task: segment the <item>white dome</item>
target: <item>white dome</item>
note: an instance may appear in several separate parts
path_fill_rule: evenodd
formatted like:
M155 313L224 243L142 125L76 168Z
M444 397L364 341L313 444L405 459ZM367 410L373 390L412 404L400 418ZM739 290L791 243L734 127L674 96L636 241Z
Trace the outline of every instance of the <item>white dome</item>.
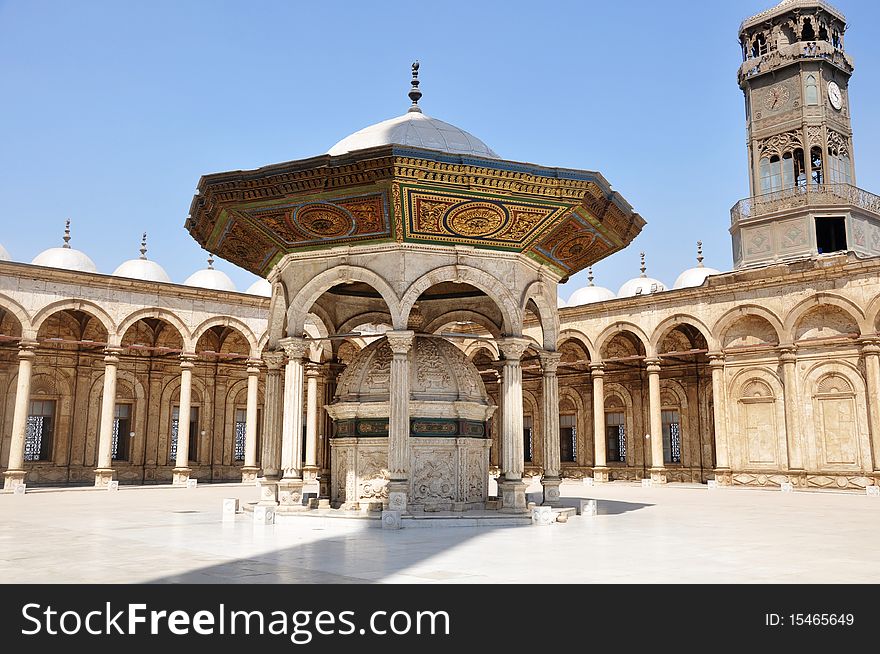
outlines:
M391 144L437 150L448 153L470 155L495 159L501 158L495 152L479 139L459 128L428 116L418 111L410 111L403 115L369 126L354 133L341 140L328 150L328 154L335 156L354 151Z
M665 284L653 278L647 277L639 277L630 280L623 284L618 292L617 297L630 297L650 294L660 292L667 290Z
M157 262L146 259L132 259L122 263L112 274L116 276L148 281L170 283L171 281L165 270Z
M557 301L557 308L563 308L567 306L568 306L565 300L560 296L558 296Z
M610 300L615 298L614 293L609 289L599 286L591 285L576 290L569 299L568 306L576 306L605 301Z
M252 283L245 292L245 293L258 296L271 297L272 291L272 285L265 279L259 279Z
M10 261L12 260L10 255L8 251L4 248L2 244L0 244L0 261Z
M97 267L90 257L81 251L68 247L55 247L43 251L34 258L31 263L37 265L64 269L74 271L97 273Z
M224 291L235 291L237 290L232 280L224 272L211 268L206 268L195 272L184 281L184 285L209 289Z
M684 271L679 275L674 284L673 288L676 289L701 286L708 276L722 274L719 270L712 268L700 266L691 268Z

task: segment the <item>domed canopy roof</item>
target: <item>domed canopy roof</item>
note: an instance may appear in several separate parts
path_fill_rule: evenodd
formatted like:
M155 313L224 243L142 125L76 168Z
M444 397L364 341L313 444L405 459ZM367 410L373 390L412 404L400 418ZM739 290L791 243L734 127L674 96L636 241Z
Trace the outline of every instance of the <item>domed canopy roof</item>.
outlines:
M596 286L593 281L594 280L592 267L588 267L588 285L576 290L569 299L568 306L576 306L611 300L617 296L609 289L600 286Z
M481 140L469 133L453 125L418 112L409 112L403 115L368 126L352 134L341 140L328 150L328 155L337 155L378 146L391 144L435 150L448 153L469 155L495 159L501 158Z
M11 261L12 259L9 253L4 247L1 243L0 246L0 261Z
M702 241L697 241L698 254L697 258L698 264L696 267L690 268L682 272L675 281L673 288L676 289L701 286L708 276L713 275L722 274L719 270L712 268L703 266Z
M213 255L208 258L208 267L197 271L191 275L184 281L184 285L224 291L237 291L233 281L223 272L213 268Z
M66 220L64 243L62 247L49 248L36 256L31 263L37 265L64 269L73 271L97 273L97 267L90 257L83 252L70 247L70 220Z
M410 368L410 396L412 401L435 402L470 402L488 406L490 403L478 371L461 350L442 338L422 336L416 336L409 356ZM357 354L340 376L336 392L336 403L355 402L387 402L389 398L390 368L392 353L388 340L384 337L366 346Z
M645 252L640 253L641 261L641 276L630 280L624 283L620 288L617 295L619 298L647 295L668 290L666 285L656 279L652 278L646 276L645 257Z
M119 265L112 274L116 276L148 281L170 283L170 278L162 266L155 262L146 258L146 232L143 236L140 250L141 254L140 258L128 260Z
M412 105L406 114L368 126L341 140L328 150L328 154L335 156L351 152L390 144L415 147L440 151L448 153L469 155L495 159L501 158L482 141L469 133L453 125L425 115L417 104L422 95L419 86L418 73L419 65L416 61L412 67L412 87L409 93Z
M249 286L245 292L247 294L267 297L271 297L272 291L272 285L265 279L259 279Z

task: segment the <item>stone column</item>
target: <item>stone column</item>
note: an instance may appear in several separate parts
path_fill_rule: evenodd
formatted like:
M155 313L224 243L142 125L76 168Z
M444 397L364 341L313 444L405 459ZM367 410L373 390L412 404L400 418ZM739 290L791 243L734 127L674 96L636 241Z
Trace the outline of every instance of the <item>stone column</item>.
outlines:
M590 365L593 387L593 406L594 422L593 427L594 449L594 464L593 475L594 483L609 482L609 470L607 466L606 438L604 384L604 364L599 363Z
M318 380L323 370L322 366L316 363L310 363L305 366L306 386L306 427L305 464L303 470L304 492L312 492L318 497L320 489L318 478L319 469L317 463L318 431L318 416L317 412L318 396Z
M179 402L177 446L175 466L173 470L173 485L184 487L192 471L189 465L189 443L191 408L191 389L193 362L194 357L187 355L181 355L181 380Z
M663 455L662 421L660 383L660 359L646 359L649 387L649 416L651 455L651 479L653 483L666 483Z
M409 384L409 353L412 348L414 339L414 331L408 330L389 331L385 334L392 352L392 358L390 370L389 424L388 439L388 467L390 478L388 485L388 509L395 511L406 511L408 499L410 459L409 437L410 427L409 400L410 393Z
M255 483L259 471L256 454L257 440L258 395L259 369L259 361L249 359L247 369L247 393L244 464L241 471L243 483Z
M874 472L880 472L880 339L864 339L862 343L861 351L865 361L868 414L869 427L873 458L873 468Z
M544 462L543 473L541 481L544 493L544 505L561 506L560 498L561 466L559 414L559 397L557 371L561 355L556 352L543 352L540 356L542 368L542 381L543 385L542 400L542 409L544 434L543 443L543 456Z
M710 352L708 355L712 378L713 409L715 452L715 481L722 485L731 485L731 472L729 462L729 453L726 428L726 394L724 380L724 354L720 352Z
M790 470L804 470L803 452L799 422L799 412L796 375L796 365L797 359L795 346L781 346L779 358L782 369L784 401L786 437L788 456L788 466Z
M19 364L10 447L7 469L4 475L4 490L12 490L17 486L25 482L26 474L24 467L24 455L30 398L31 376L35 353L36 342L28 341L22 341L19 346Z
M284 505L301 506L303 485L302 470L303 446L303 360L307 347L307 340L295 337L289 337L279 341L288 357L285 369L283 400L281 460L282 478L279 484L279 502Z
M499 490L502 500L502 510L510 512L526 512L525 483L521 482L524 469L522 385L521 357L530 342L526 339L510 337L497 341L504 357L502 375L501 402L503 409L502 442L503 440L501 475L499 479Z
M334 433L334 423L328 412L324 410L319 412L323 420L323 438L320 449L320 470L319 474L320 498L330 499L331 467L331 460L332 454L331 445L331 439ZM337 378L345 366L336 362L325 363L324 404L325 408L334 401L337 384Z
M112 441L115 412L117 380L117 373L120 349L116 348L108 348L105 352L104 365L104 374L97 460L97 466L95 471L95 487L106 488L109 482L113 480L114 472L112 466Z
M280 351L269 351L262 356L267 368L264 402L261 462L262 474L257 483L260 489L260 505L269 506L277 505L278 493L278 484L281 474L281 439L282 417L282 390L281 371L284 361L284 353Z

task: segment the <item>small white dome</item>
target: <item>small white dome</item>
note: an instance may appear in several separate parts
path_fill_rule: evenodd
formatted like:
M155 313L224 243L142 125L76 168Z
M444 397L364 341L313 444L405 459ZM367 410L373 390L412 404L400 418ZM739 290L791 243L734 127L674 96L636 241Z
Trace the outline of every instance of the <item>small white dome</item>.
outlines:
M719 270L712 268L700 266L691 268L684 271L679 275L674 284L673 288L676 289L701 286L708 276L722 274Z
M563 308L567 306L568 306L565 300L560 296L558 296L557 299L557 308Z
M37 265L64 269L74 271L87 272L94 273L98 272L95 264L90 257L81 251L68 247L55 247L43 251L34 258L31 263Z
M569 299L568 306L577 306L610 300L615 298L614 293L610 290L601 286L589 285L576 290Z
M116 276L148 281L170 283L171 279L161 265L154 261L146 259L132 259L122 263L112 274Z
M12 259L9 253L4 247L1 243L0 246L0 261L11 261Z
M328 150L328 154L335 156L354 151L391 144L437 150L448 153L463 154L495 159L501 158L482 141L469 133L455 126L430 117L417 110L364 128L341 140Z
M245 292L245 293L258 296L271 297L272 291L272 285L265 279L259 279L252 283Z
M233 281L223 272L210 267L195 272L184 281L184 285L209 289L224 291L237 291Z
M623 284L617 293L617 297L629 297L647 295L667 290L667 287L661 281L648 277L639 277L630 280Z

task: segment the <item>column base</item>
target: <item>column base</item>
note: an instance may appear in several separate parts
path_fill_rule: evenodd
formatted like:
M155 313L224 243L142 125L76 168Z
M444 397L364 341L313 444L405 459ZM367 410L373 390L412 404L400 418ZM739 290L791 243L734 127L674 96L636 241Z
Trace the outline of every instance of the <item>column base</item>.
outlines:
M300 478L284 478L277 483L278 491L278 500L281 506L302 506L304 481Z
M14 491L15 488L25 483L25 479L28 471L22 470L8 470L3 473L4 479L4 490L10 491Z
M561 506L561 496L560 491L561 479L557 476L552 477L542 477L541 482L543 488L544 506Z
M245 466L241 468L242 480L241 478L242 483L252 484L256 483L259 471L259 468L255 466Z
M316 466L305 466L303 469L303 478L304 484L303 493L313 493L315 498L320 497L320 490L319 475L320 469Z
M188 467L184 467L178 468L176 467L172 469L172 485L177 486L186 486L192 472L192 469Z
M716 468L714 471L714 478L718 486L732 486L732 471L728 468Z
M666 469L662 468L650 468L650 475L651 483L661 485L667 483Z
M593 479L594 483L606 483L610 481L610 469L601 465L600 467L593 467Z
M501 512L510 513L527 513L527 506L525 491L528 485L519 480L505 480L498 483L501 500Z
M111 468L99 468L94 470L95 478L95 482L94 484L96 488L107 488L110 481L113 481L114 475L114 470Z
M392 511L397 511L403 514L407 512L408 494L409 484L407 479L397 479L389 481L387 486L388 492L388 498L386 502L385 510Z
M273 507L278 505L278 480L264 477L257 479L256 484L260 492L260 499L257 504L259 506L268 506Z

